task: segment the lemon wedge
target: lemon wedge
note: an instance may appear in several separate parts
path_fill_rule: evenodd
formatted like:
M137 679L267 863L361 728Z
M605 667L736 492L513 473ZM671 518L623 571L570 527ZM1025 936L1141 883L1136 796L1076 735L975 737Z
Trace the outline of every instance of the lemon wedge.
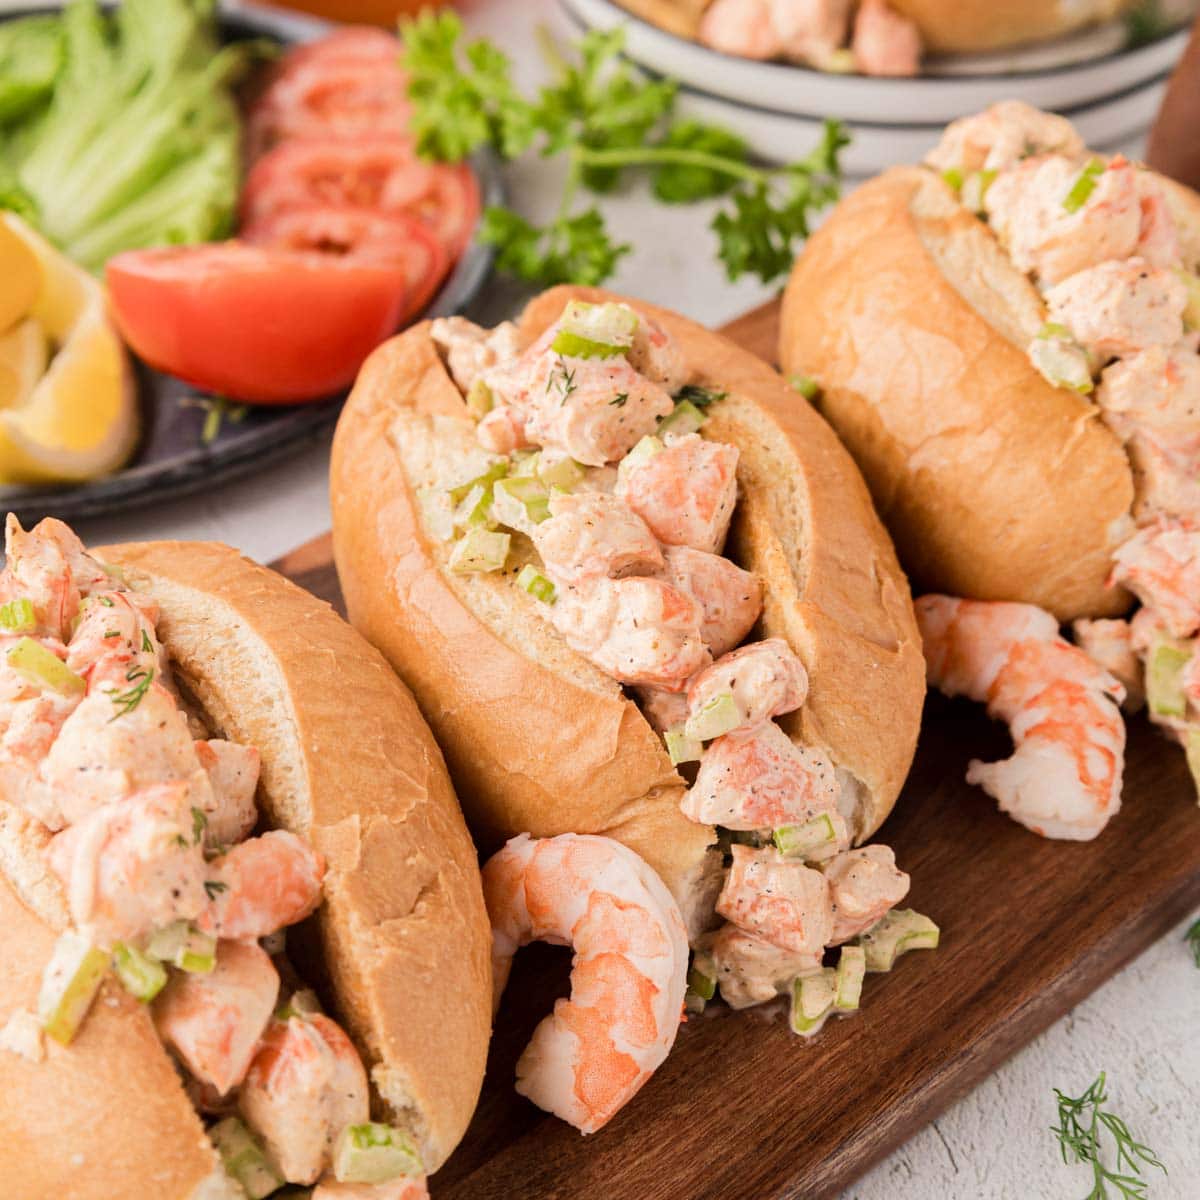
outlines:
M70 482L87 480L114 471L126 461L136 442L138 430L136 397L130 365L121 341L108 320L104 289L96 279L70 261L12 213L0 213L0 265L11 259L20 266L19 254L12 250L12 234L32 255L36 287L26 309L15 317L35 321L44 342L56 346L56 352L35 384L12 407L0 408L0 480L16 483ZM14 293L27 285L22 281L10 290Z
M18 407L27 403L39 381L46 372L49 359L49 348L46 336L39 321L31 317L26 317L15 324L9 332L0 335L0 409Z
M0 282L0 332L6 331L28 313L37 295L41 282L41 270L38 259L32 248L9 224L0 223Z

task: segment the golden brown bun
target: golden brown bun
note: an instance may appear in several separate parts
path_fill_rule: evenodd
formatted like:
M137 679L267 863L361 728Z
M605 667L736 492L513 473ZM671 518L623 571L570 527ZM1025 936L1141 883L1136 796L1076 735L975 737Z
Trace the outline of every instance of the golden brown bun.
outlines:
M698 35L701 18L711 0L616 0L621 6L636 16L669 32L684 37L694 39Z
M1113 550L1125 537L1135 487L1126 453L1089 400L1045 382L1024 351L1044 318L1038 293L1007 259L989 229L960 205L938 175L921 168L896 168L851 194L809 241L793 270L783 301L780 354L785 372L816 376L822 386L821 410L858 461L915 587L984 599L1020 600L1046 607L1062 620L1122 613L1131 602L1126 592L1105 587Z
M1110 19L1132 5L1130 0L969 0L889 0L890 6L914 21L919 27L925 47L936 52L980 52L1055 38L1097 22Z
M415 493L425 463L458 439L474 441L461 396L442 363L424 324L381 346L365 364L337 429L331 471L335 554L351 620L383 651L412 689L443 748L468 815L486 849L521 831L543 836L567 831L610 834L626 843L653 865L679 900L694 933L711 912L712 830L686 820L677 807L685 787L654 732L616 683L569 649L508 574L454 576L445 568L446 546L424 532ZM783 721L788 731L829 750L858 806L852 818L859 839L871 834L889 813L912 760L924 688L923 665L907 585L857 472L827 426L761 361L694 323L650 305L627 301L662 325L681 346L696 381L731 393L713 409L705 433L739 446L741 497L730 538L730 556L762 577L765 587L764 635L786 637L810 670L812 689L804 709ZM528 342L558 316L568 299L621 299L591 289L557 288L534 300L520 322Z
M436 1170L461 1138L479 1097L490 1032L490 936L476 855L438 749L412 698L380 656L324 602L223 545L170 542L105 548L99 556L124 567L131 585L149 592L162 605L160 631L174 661L178 678L219 734L258 748L262 755L262 808L269 824L305 836L327 858L325 900L317 916L325 962L340 1016L362 1053L389 1118L415 1131L428 1171Z
M444 1161L468 1125L481 1086L490 1029L490 937L476 858L437 747L411 698L382 658L327 606L288 581L217 544L165 542L100 548L97 555L122 567L131 585L152 595L162 607L159 633L174 660L178 681L197 701L213 733L256 746L262 754L261 808L268 824L305 835L328 860L324 902L315 921L323 986L369 1067L380 1114L414 1132L430 1172ZM119 1022L100 1004L71 1048L37 1068L10 1054L0 1055L0 1093L7 1097L11 1079L27 1073L41 1090L22 1104L74 1130L81 1110L62 1101L58 1063L105 1086L106 1113L119 1080L131 1079L153 1120L139 1133L138 1105L128 1105L129 1138L112 1137L114 1116L86 1122L99 1139L87 1152L100 1189L78 1195L135 1195L160 1173L167 1182L203 1155L192 1146L203 1133L144 1012L125 1000ZM37 853L45 833L10 808L0 814L0 866L25 899L59 928L65 921L61 891ZM28 949L34 937L22 930L19 947L31 966L21 985L32 996L53 937L45 931L39 951ZM61 1144L31 1140L19 1144L23 1171L41 1160L60 1165ZM191 1195L188 1190L153 1185L165 1200ZM146 1139L163 1131L153 1159L145 1159ZM136 1174L140 1187L119 1185L121 1170ZM0 1019L9 997L0 989ZM0 1180L9 1165L0 1154Z

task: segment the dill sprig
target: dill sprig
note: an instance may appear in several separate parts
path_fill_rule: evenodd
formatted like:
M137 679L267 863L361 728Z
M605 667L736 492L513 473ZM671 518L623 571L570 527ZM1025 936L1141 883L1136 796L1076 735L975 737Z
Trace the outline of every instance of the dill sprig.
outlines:
M154 673L153 669L134 665L127 672L125 677L131 686L123 692L110 688L107 693L117 710L110 719L110 723L136 709L141 702L153 681Z
M1086 1163L1093 1171L1093 1186L1084 1200L1110 1200L1110 1186L1116 1189L1116 1195L1127 1200L1146 1200L1148 1183L1142 1176L1142 1166L1152 1166L1166 1173L1166 1168L1149 1147L1137 1141L1124 1121L1104 1107L1107 1102L1106 1073L1102 1071L1095 1081L1076 1099L1055 1088L1059 1124L1051 1129L1059 1140L1062 1159L1067 1164ZM1106 1134L1112 1139L1115 1149L1115 1168L1111 1169L1102 1162L1102 1140Z

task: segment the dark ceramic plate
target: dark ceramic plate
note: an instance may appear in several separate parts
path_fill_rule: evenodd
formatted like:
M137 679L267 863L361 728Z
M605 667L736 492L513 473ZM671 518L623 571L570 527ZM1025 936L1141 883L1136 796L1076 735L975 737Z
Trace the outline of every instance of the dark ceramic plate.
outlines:
M67 520L94 517L216 488L235 477L255 472L315 441L337 418L344 396L297 406L249 408L239 421L224 417L214 438L204 441L207 413L194 388L139 364L136 369L142 425L141 441L133 458L121 472L86 484L63 487L0 487L0 508L15 512L26 526L47 515ZM320 21L266 9L243 9L222 14L221 25L225 38L270 37L286 45L313 39L329 27ZM490 272L492 253L488 248L472 244L435 297L426 315L447 315L462 310L479 292ZM489 156L472 160L486 205L504 202L498 166ZM33 7L3 14L4 20L39 8Z

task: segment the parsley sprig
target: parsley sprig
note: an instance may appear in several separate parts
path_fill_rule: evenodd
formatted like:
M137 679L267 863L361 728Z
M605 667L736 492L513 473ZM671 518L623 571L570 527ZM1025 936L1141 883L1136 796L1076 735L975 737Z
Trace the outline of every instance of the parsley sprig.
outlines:
M787 272L813 215L838 197L840 176L839 151L849 140L841 124L827 121L821 143L805 158L780 168L765 168L752 163L746 142L726 130L675 117L676 81L643 79L621 56L625 37L621 29L587 32L568 59L546 35L543 39L556 79L529 99L512 82L510 61L496 46L482 39L461 46L462 24L456 14L425 12L402 26L414 128L421 154L453 163L486 145L509 161L535 149L544 157L562 154L567 158L566 182L557 214L541 228L506 207L490 206L484 213L480 240L497 247L497 267L541 286L570 282L593 285L604 282L632 247L611 238L598 207L580 202L580 192L609 193L633 170L647 172L655 195L665 203L687 203L725 195L728 201L711 223L729 279L752 273L767 283Z
M1153 1151L1136 1140L1123 1120L1104 1107L1107 1102L1106 1073L1102 1072L1080 1097L1070 1098L1056 1088L1059 1125L1051 1128L1059 1141L1063 1163L1087 1163L1093 1170L1093 1185L1085 1200L1109 1200L1109 1185L1116 1189L1116 1195L1127 1200L1146 1200L1148 1183L1142 1176L1142 1166L1153 1166L1166 1173L1166 1168ZM1102 1161L1102 1140L1107 1133L1115 1144L1115 1169L1108 1168Z
M1189 927L1184 936L1192 954L1197 967L1200 968L1200 918L1197 918Z

